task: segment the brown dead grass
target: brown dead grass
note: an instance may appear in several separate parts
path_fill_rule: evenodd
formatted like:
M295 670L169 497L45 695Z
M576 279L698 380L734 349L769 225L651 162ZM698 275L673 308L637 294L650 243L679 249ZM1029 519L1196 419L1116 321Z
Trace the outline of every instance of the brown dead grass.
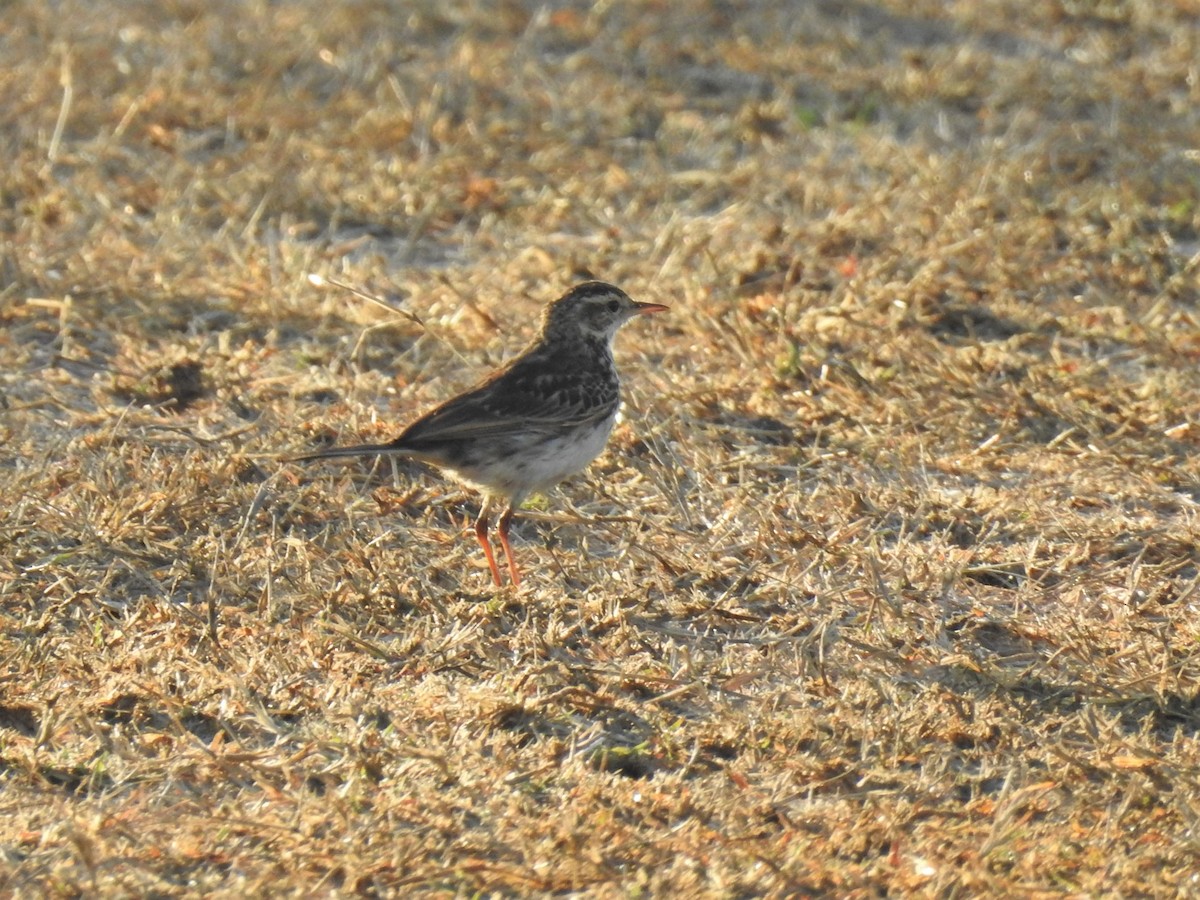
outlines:
M1195 893L1200 805L1198 169L1200 12L1193 2L634 3L546 10L535 4L188 2L5 4L0 43L0 320L0 650L0 887L22 895L588 894L598 896L1163 895ZM588 273L673 309L621 335L628 418L588 476L570 482L518 526L528 585L494 592L466 528L475 500L417 466L299 467L275 461L322 438L376 437L463 386L522 344L542 303ZM308 283L311 271L363 286L426 324Z

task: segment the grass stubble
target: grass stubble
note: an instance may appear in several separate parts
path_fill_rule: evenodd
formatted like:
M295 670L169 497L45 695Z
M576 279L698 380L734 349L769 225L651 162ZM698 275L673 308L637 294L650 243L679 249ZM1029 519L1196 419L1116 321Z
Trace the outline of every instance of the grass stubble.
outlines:
M916 3L500 5L177 1L166 3L6 3L0 43L0 497L0 888L18 895L586 894L595 896L1170 895L1196 892L1200 798L1197 313L1200 13L1191 1ZM477 378L525 343L542 303L590 275L673 310L618 339L627 415L598 463L524 516L514 532L530 577L521 591L493 590L467 529L476 499L414 464L294 467L275 460L327 438L373 440ZM396 313L309 279L310 273L362 287Z

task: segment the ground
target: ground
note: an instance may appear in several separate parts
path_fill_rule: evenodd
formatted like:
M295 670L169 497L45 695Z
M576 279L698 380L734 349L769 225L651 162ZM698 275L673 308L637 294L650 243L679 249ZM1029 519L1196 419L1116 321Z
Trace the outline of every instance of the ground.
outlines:
M8 0L0 45L0 557L0 888L22 896L1065 896L1173 896L1200 891L1200 313L1200 7L1192 0L529 3ZM590 471L531 503L513 533L527 581L496 590L468 528L479 498L415 463L288 463L286 458L330 443L382 439L521 349L546 301L591 276L672 310L625 327L615 349L625 383L624 419Z

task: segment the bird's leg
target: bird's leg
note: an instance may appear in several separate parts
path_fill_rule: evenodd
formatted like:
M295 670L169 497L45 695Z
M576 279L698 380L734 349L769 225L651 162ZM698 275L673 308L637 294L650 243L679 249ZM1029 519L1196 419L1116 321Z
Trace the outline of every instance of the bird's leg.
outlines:
M510 544L508 535L511 522L514 512L514 504L510 504L502 514L499 520L497 532L504 551L513 585L518 586L521 580L519 572Z
M475 534L485 554L496 587L502 585L500 573L494 557L493 551L488 538L490 511L492 504L490 498L485 500L475 523ZM502 534L502 540L507 551L507 543Z

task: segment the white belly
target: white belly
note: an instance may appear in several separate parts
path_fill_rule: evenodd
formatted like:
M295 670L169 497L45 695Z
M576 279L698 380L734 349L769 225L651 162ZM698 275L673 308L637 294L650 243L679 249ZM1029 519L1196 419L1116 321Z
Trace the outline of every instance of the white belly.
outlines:
M470 467L461 467L455 472L461 479L486 490L512 495L523 495L531 492L547 490L566 478L585 469L604 449L616 418L615 414L595 427L577 431L570 435L537 441L497 457L494 461L485 461L482 453Z

